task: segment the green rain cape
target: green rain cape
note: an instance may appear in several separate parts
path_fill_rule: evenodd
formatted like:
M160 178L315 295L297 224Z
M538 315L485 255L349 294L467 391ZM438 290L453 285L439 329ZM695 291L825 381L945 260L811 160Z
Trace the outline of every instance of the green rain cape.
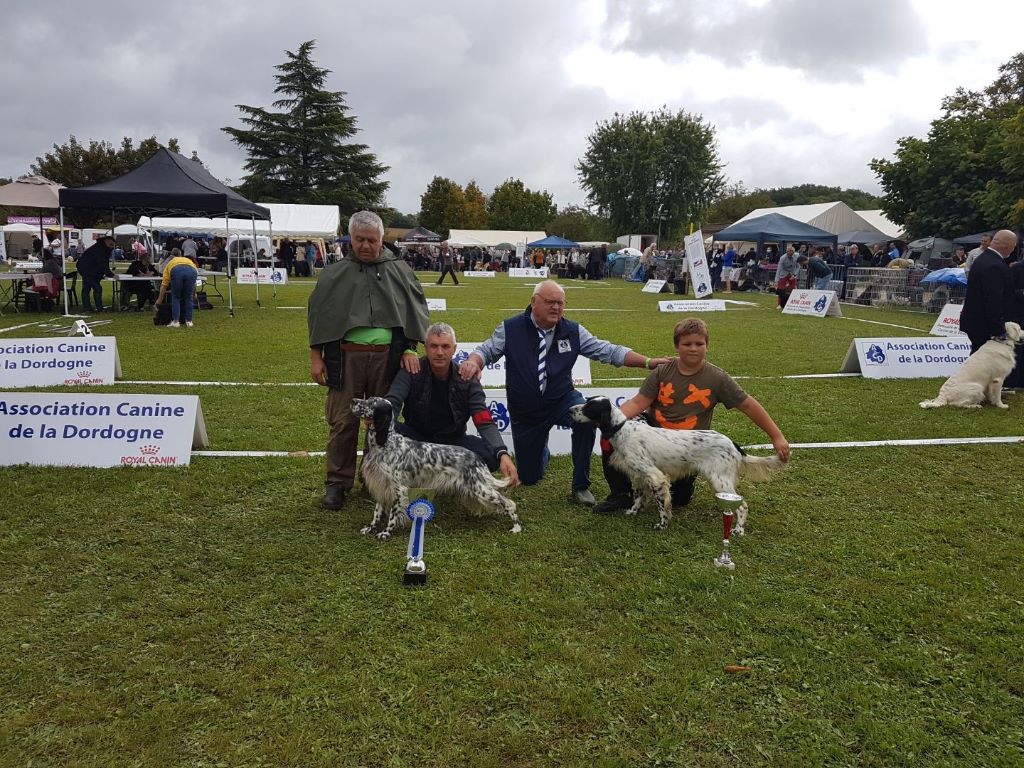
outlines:
M401 328L408 341L424 342L429 316L423 291L412 269L387 250L383 250L376 261L368 264L360 261L353 255L326 267L322 272L308 302L309 346L318 346L341 340L351 329L359 327Z

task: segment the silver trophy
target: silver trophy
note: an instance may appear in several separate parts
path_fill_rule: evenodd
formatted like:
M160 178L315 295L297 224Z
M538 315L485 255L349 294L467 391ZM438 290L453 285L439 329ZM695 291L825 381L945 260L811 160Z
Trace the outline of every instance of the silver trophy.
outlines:
M734 513L743 503L743 497L733 493L716 493L716 498L722 510L723 522L723 550L720 556L714 559L714 566L731 570L735 569L735 562L731 559L729 550L730 540L733 524Z
M408 586L425 586L427 582L427 567L423 559L425 524L435 516L435 507L428 499L420 497L410 503L406 511L406 516L411 520L410 535L407 553L407 561L403 576L403 585Z

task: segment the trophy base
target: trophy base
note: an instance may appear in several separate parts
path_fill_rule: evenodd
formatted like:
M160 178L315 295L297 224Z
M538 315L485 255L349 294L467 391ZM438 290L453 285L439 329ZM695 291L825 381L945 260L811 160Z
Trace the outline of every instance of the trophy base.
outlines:
M716 568L724 568L728 570L734 570L736 566L734 562L726 555L714 559L714 564Z
M420 561L417 563L410 563L406 568L403 575L403 585L407 587L421 587L427 585L427 569L424 562Z

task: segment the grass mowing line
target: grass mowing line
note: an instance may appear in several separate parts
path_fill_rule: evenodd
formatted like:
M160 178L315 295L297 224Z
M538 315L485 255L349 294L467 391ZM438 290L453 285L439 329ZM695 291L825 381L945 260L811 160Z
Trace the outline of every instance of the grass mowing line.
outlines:
M23 324L0 329L0 333L15 330L32 326L37 325L41 325L44 321L35 321L37 322L27 323Z
M857 321L866 323L882 325L909 330L916 331L921 333L928 334L928 330L886 322L859 318L842 316L841 319ZM860 305L852 305L856 307Z

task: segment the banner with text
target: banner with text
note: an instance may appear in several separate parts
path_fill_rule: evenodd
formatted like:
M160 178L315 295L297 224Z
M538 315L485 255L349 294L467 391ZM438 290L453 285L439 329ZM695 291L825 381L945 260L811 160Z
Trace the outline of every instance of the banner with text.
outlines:
M835 292L830 290L823 291L813 290L793 290L782 314L822 317L828 316L837 317L842 316L838 298Z
M500 360L485 367L482 374L481 383L484 387L505 387L505 360L503 356ZM592 382L589 358L579 356L572 367L572 377L574 386L588 385ZM470 343L460 342L457 346L457 350L454 359L456 365L462 364L480 343ZM558 349L549 352L549 354L560 354Z
M709 300L688 300L666 301L659 301L659 311L664 312L701 312L722 311L726 311L725 300L707 299Z
M694 297L700 299L712 294L712 282L701 230L698 230L684 238L684 243L689 274Z
M9 389L58 385L63 386L113 384L122 373L115 337L99 337L93 336L56 341L51 338L25 338L2 340L0 346L0 388Z
M549 271L546 266L541 268L509 268L508 273L509 277L516 278L532 278L547 279L549 276Z
M104 467L129 466L188 466L192 450L209 446L198 396L53 393L0 393L0 465L8 466L17 464Z
M856 338L852 341L841 370L844 374L860 372L866 378L876 379L889 378L921 378L948 377L957 371L970 354L970 341L963 335L944 338L924 337Z
M428 311L446 311L446 299L427 298L427 305Z
M510 452L514 452L511 430L511 421L508 410L507 395L505 389L486 389L485 395L492 418ZM556 426L549 433L548 447L551 455L571 455L571 427ZM636 395L639 390L639 385L632 388L585 388L579 390L584 397L601 395L609 398L617 406ZM600 453L600 440L595 440L594 453ZM468 433L478 434L470 419Z
M493 271L474 271L465 271L462 273L464 277L471 278L494 278L497 274Z
M641 290L644 293L651 293L656 294L660 293L665 286L667 281L665 280L658 280L652 279L647 281Z
M236 284L240 285L249 284L277 284L279 285L287 283L287 273L286 269L280 268L262 268L257 269L249 267L236 268Z
M931 335L946 336L964 335L960 327L960 317L963 306L962 304L947 303L943 308L930 331Z

